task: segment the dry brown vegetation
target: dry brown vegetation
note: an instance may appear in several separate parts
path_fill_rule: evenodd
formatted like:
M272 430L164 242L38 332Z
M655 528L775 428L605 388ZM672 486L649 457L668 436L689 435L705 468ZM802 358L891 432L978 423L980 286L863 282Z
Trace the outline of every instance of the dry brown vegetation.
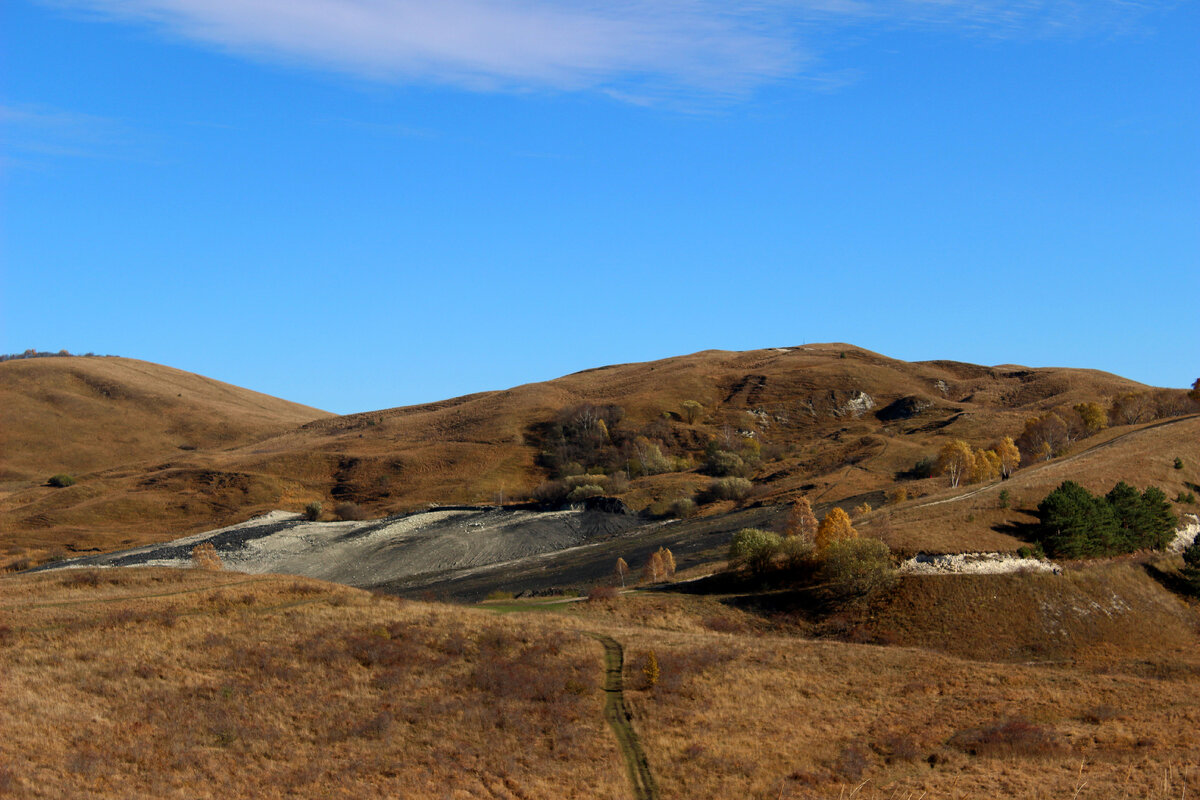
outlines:
M1106 631L1090 639L1075 628L1076 646L1067 657L1041 663L968 659L930 650L804 639L788 619L738 610L716 598L653 594L611 596L560 606L562 613L508 615L386 598L314 581L194 570L142 569L51 573L0 578L0 728L5 731L0 791L16 797L626 797L628 780L602 713L603 651L583 631L606 633L624 644L626 696L663 798L901 798L1180 798L1199 783L1200 675L1195 608L1177 604L1174 633L1123 640ZM998 584L962 583L958 602L977 602ZM980 623L944 633L942 650L964 636L986 639ZM1141 618L1158 627L1164 616L1138 609ZM1049 627L1033 638L1054 639Z
M331 414L167 367L125 358L60 357L0 362L0 407L4 407L4 423L0 428L0 527L4 547L0 562L38 562L76 550L107 549L148 541L165 534L237 515L247 506L278 501L302 484L284 476L214 468L208 464L229 459L225 452ZM61 473L75 478L68 488L51 488L47 479Z
M575 630L529 617L499 617L482 612L400 601L299 578L161 570L73 571L0 580L0 728L5 732L0 770L0 795L23 797L524 797L623 797L624 768L601 714L601 648Z
M371 517L416 508L426 503L490 502L527 496L548 477L540 462L546 428L571 408L621 406L620 419L603 431L637 451L639 465L653 462L656 447L670 471L628 479L617 473L593 481L632 507L681 516L718 514L746 504L787 502L805 493L815 504L870 508L862 524L887 516L894 532L888 540L904 549L1011 549L1021 542L994 527L1012 520L993 511L995 484L974 484L957 492L984 491L975 502L917 508L954 493L945 478L899 479L951 438L988 448L1000 435L1018 435L1029 418L1054 410L1069 417L1074 406L1145 394L1145 414L1070 444L1060 459L1018 469L1011 491L1025 508L1052 487L1048 468L1109 440L1115 443L1100 460L1074 462L1069 476L1088 485L1094 466L1098 485L1121 479L1160 481L1170 497L1200 481L1197 419L1165 425L1156 444L1132 445L1126 434L1143 427L1156 431L1155 414L1194 411L1184 391L1154 390L1106 373L1087 370L983 367L953 362L902 362L846 344L743 352L710 351L655 362L604 367L550 381L422 405L336 417L163 367L125 359L54 358L0 363L0 395L8 415L3 431L4 471L0 478L0 526L6 548L0 565L37 562L90 549L112 550L236 522L275 508L300 511L316 500L329 509L351 502ZM736 450L750 488L728 499L712 493L703 451L710 439ZM45 485L49 475L72 473L77 483L59 490ZM908 499L893 507L884 504L900 487ZM1168 470L1176 454L1190 466L1181 472ZM854 405L868 394L875 406Z

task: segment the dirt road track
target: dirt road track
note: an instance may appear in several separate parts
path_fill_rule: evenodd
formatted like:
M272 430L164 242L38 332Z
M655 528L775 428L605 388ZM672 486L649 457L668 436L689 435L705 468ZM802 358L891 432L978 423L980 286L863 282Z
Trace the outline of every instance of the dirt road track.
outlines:
M657 800L658 792L645 754L631 722L632 716L626 704L623 692L623 649L615 639L602 634L587 633L605 647L606 685L605 715L616 736L619 748L626 764L635 800Z

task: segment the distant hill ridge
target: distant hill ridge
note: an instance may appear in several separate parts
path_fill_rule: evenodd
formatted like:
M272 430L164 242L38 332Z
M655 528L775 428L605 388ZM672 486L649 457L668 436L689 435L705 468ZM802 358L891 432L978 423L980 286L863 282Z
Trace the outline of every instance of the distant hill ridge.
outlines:
M28 349L23 352L18 354L0 354L0 362L37 358L58 357L84 357L88 358L97 357L105 357L110 358L116 356L108 355L101 355L91 352L83 354L73 354L65 349L54 352L45 352L34 349Z

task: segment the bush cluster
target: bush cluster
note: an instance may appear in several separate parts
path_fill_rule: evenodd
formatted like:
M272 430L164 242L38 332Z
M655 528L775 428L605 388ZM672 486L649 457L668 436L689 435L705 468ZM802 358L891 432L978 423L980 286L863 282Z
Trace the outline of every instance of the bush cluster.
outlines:
M892 565L890 551L886 544L878 539L863 537L835 540L821 551L821 558L817 573L818 581L827 584L834 593L845 596L860 596L891 587L897 578Z
M1177 523L1165 494L1154 486L1142 492L1124 482L1117 483L1107 495L1097 497L1074 481L1065 481L1038 504L1039 523L1036 534L1038 542L1051 557L1079 558L1111 555L1143 549L1161 549L1171 540Z
M731 540L728 556L731 567L744 570L753 575L763 575L780 567L793 573L809 572L828 594L842 599L866 595L889 588L894 584L896 577L889 548L883 541L874 538L853 536L831 539L825 546L816 547L804 536L781 537L773 532L752 528L746 528L737 532Z
M750 572L758 574L767 571L779 551L782 541L778 534L755 528L743 528L734 534L729 547L728 560L733 567L746 567Z
M619 494L629 489L629 477L624 471L615 472L609 476L597 471L570 475L561 479L544 482L535 488L530 497L537 502L549 506L557 506L566 503L578 503L590 497Z
M740 477L715 478L710 484L708 492L713 499L720 500L742 500L748 495L752 487L751 480Z

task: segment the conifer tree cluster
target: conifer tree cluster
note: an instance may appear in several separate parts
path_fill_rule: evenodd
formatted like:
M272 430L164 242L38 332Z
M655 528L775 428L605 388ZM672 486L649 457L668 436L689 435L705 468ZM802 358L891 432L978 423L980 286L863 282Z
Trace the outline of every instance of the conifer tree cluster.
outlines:
M1037 536L1047 554L1057 557L1076 558L1111 555L1143 549L1161 549L1172 539L1177 522L1165 494L1156 487L1149 487L1143 493L1123 481L1117 484L1104 496L1094 495L1076 482L1065 481L1038 504L1039 526Z

